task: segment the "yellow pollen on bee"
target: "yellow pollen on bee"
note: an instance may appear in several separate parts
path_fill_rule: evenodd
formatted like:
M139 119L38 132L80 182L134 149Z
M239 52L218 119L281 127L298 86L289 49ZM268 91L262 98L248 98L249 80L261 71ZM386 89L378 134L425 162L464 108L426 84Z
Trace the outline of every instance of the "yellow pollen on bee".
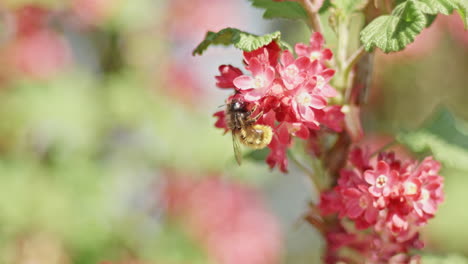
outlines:
M322 56L322 54L318 51L313 51L312 53L311 51L310 57L309 57L311 61L317 60L321 58Z
M264 85L264 79L262 77L258 76L256 78L255 76L254 85L255 87L253 88L262 88Z
M379 188L383 188L386 184L388 179L387 176L383 175L379 175L376 180L376 186Z
M299 104L307 106L311 104L312 99L311 95L306 92L303 92L296 96L296 99Z

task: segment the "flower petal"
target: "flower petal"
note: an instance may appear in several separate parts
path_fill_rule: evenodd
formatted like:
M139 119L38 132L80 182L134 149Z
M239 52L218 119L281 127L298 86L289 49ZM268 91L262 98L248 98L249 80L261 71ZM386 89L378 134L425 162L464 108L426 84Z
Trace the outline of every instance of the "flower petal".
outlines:
M251 76L243 75L236 78L235 78L233 82L235 86L241 90L243 90L252 89L254 86L254 80Z

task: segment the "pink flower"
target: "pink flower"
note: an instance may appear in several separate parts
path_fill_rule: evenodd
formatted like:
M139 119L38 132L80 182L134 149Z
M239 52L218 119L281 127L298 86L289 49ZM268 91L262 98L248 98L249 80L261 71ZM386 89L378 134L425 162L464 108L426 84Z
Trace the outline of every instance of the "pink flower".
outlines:
M60 72L67 68L72 63L72 55L67 42L59 35L49 30L46 29L42 30L38 30L30 34L22 36L12 41L5 51L5 56L12 69L13 69L19 73L37 79L48 79L53 77Z
M315 127L317 127L319 123L318 122L313 109L323 109L326 105L326 101L323 97L316 95L311 94L307 89L302 88L296 90L291 99L292 108L295 114L297 119L302 122L309 124Z
M321 193L319 207L322 215L326 216L334 213L343 212L339 214L341 217L345 215L344 210L343 198L341 194L341 186L340 188L339 186L334 188L334 189L330 191L326 191Z
M379 161L376 170L369 170L364 173L364 178L369 185L370 183L369 192L376 197L382 196L387 197L394 191L393 187L396 180L397 174L395 171L391 170L388 164L383 161Z
M313 61L307 75L312 76L311 83L315 93L325 97L334 97L338 95L337 91L329 85L329 82L334 75L335 70L322 67L324 66L320 64L319 65L318 61Z
M225 133L229 130L226 123L225 116L225 111L223 110L221 111L219 111L212 115L217 118L218 118L216 122L215 123L215 127L220 128L225 130Z
M270 150L271 150L269 154L266 159L266 162L272 170L275 166L279 166L280 171L284 172L288 172L287 168L288 162L286 152L287 154L287 148L290 146L291 142L290 136L287 129L286 125L279 125L275 130L275 134L269 146Z
M244 94L244 98L248 101L255 101L259 99L267 94L275 77L275 71L273 67L265 64L261 62L258 58L252 58L249 62L249 69L252 73L253 77L246 75L242 75L234 79L233 84L240 90L246 90Z
M310 61L305 57L301 57L297 59L294 59L293 55L287 50L282 53L280 61L282 63L278 64L278 71L285 86L289 91L295 88L299 85L303 83L306 78L307 69L310 65Z
M231 66L221 65L219 69L221 74L216 76L218 88L235 88L235 95L240 100L256 105L258 113L263 113L255 123L264 124L273 128L273 136L269 147L271 151L267 157L266 161L271 168L278 166L281 171L287 172L287 157L286 152L296 137L308 140L319 133L322 129L328 132L332 131L342 132L344 115L341 111L340 106L329 106L327 100L339 94L329 83L335 71L326 67L322 60L310 60L310 54L295 58L289 50L282 51L277 43L274 41L252 52L244 52L245 69L249 71L251 75L244 74L238 69ZM323 49L323 39L320 34L313 34L311 47L305 48L311 51L319 51L324 54L323 59L331 59L331 51ZM215 126L225 129L222 113L218 112L214 115L219 118Z
M330 49L323 49L324 41L323 37L320 32L316 32L311 35L309 46L305 45L306 44L300 43L296 44L295 49L297 56L303 56L308 58L312 61L317 61L321 63L331 59L333 55Z
M332 130L336 132L340 132L343 130L344 124L344 114L341 110L341 106L330 106L324 108L319 111L315 111L316 115L317 113L317 118L319 122Z
M347 218L355 223L355 229L346 230L341 232L355 234L353 240L342 246L357 251L370 263L408 263L403 261L418 260L407 253L412 249L421 249L423 245L419 238L419 228L435 215L439 204L443 201L443 179L439 174L440 164L429 157L425 159L419 164L411 160L401 162L393 152L384 152L379 154L374 162L364 150L355 147L350 153L347 167L341 170L337 185L334 189L322 194L319 207L323 216L334 213L338 214L339 219ZM327 251L327 259L340 259L339 248L334 251ZM357 232L361 229L367 229L365 233Z
M379 211L374 205L374 197L363 188L348 188L342 191L343 195L343 200L345 201L346 215L351 219L356 219L361 221L356 222L359 229L364 229L376 223Z

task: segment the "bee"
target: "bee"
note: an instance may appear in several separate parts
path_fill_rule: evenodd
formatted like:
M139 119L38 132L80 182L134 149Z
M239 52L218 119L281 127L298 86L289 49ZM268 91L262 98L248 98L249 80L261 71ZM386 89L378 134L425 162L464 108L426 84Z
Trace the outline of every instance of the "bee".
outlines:
M251 110L247 110L247 105L244 101L237 99L233 99L227 104L226 111L226 122L227 126L232 132L233 147L236 160L240 166L242 158L239 142L248 147L254 149L261 149L267 146L271 142L273 133L272 128L266 125L255 124L262 115L263 111L252 117L257 108L256 104Z

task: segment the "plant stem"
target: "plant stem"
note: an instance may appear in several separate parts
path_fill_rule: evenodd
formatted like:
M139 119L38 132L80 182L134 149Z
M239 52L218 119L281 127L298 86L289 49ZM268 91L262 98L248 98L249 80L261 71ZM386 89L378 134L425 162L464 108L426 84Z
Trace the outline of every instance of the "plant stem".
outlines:
M297 160L295 156L291 153L289 153L290 161L291 159L296 166L297 166L308 175L309 178L317 191L317 192L321 192L322 191L322 187L317 178L316 179L317 171L312 171Z
M320 220L311 215L307 215L305 218L305 220L313 226L321 233L324 238L326 234L326 228L324 222Z
M345 64L345 71L349 73L352 69L353 67L361 58L366 52L363 46L362 46L354 52L347 60Z
M323 31L322 22L321 24L320 17L318 11L320 7L315 2L315 0L295 0L298 2L304 7L310 19L310 25L313 31L322 33Z

